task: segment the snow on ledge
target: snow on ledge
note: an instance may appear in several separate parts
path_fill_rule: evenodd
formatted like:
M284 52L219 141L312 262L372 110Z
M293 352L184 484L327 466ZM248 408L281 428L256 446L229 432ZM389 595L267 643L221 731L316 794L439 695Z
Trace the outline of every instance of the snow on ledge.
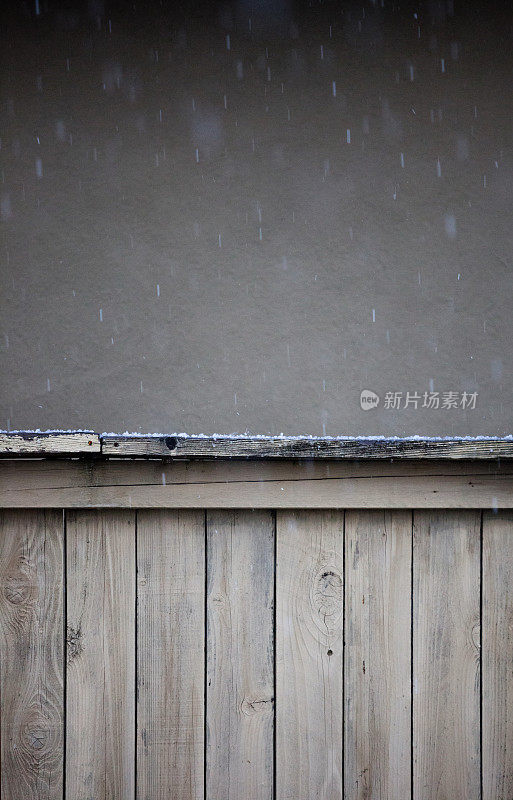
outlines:
M419 434L410 436L358 435L319 436L310 434L288 435L282 433L278 434L262 434L236 433L222 434L218 433L208 434L189 434L185 432L161 433L137 433L125 431L124 433L104 432L100 434L101 438L105 437L148 438L155 438L174 437L182 439L202 439L215 440L232 439L247 441L274 441L278 440L291 441L325 441L329 442L336 441L380 441L384 442L421 441L513 441L513 433L502 437L489 435L465 436L426 436Z
M393 442L469 442L480 441L509 442L513 441L513 434L502 436L483 435L467 436L448 435L440 436L426 436L419 434L408 436L362 435L317 436L310 434L288 435L282 433L278 434L267 434L233 433L191 434L184 432L154 432L142 433L126 431L122 433L110 432L104 432L97 434L100 438L115 437L133 439L159 439L169 437L175 437L179 439L210 440L272 441L292 441L335 442L339 441L356 442L368 441ZM21 429L19 430L0 430L0 434L11 435L38 435L47 436L52 435L95 434L91 429Z

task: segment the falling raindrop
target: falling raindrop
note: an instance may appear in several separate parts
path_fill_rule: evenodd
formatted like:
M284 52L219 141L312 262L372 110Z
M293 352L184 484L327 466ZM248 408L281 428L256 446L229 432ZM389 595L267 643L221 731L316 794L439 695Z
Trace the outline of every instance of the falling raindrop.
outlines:
M456 238L456 221L454 215L446 215L444 220L445 224L445 229L446 233L449 238Z

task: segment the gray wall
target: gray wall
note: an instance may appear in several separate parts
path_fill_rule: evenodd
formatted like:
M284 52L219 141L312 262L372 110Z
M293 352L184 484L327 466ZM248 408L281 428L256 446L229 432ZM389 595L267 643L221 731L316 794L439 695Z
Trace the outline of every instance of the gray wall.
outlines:
M512 106L511 18L448 2L394 10L364 0L306 12L289 4L233 4L164 16L157 10L108 9L98 2L58 9L41 1L38 17L32 4L11 14L3 49L1 159L1 355L0 428L93 428L99 430L345 434L506 434L511 432ZM476 408L421 408L423 392L477 392ZM385 408L387 391L420 393L419 408ZM362 411L359 392L366 387L381 396L378 408Z

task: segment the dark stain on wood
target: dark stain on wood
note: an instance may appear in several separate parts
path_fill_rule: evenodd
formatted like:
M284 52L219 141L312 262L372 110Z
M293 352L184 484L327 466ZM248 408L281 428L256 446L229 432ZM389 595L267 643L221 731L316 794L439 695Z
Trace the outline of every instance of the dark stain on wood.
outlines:
M81 654L82 650L82 634L80 628L76 629L68 625L66 637L67 653L67 662L69 663Z

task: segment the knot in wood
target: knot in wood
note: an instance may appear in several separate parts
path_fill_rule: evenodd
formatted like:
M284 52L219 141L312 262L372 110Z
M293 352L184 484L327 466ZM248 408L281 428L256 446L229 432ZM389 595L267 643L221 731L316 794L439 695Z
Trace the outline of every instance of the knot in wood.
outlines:
M272 709L273 702L272 698L265 699L252 696L245 696L240 705L240 712L247 716L251 716L268 712Z
M40 750L44 748L47 743L49 732L46 728L39 726L35 727L31 727L26 730L25 737L29 747L34 750Z
M314 600L317 612L323 618L339 615L342 601L342 593L343 585L342 578L340 574L330 569L322 572L316 579L314 590Z
M20 605L26 603L31 599L32 591L32 587L28 580L21 578L16 578L12 577L7 579L4 589L4 595L7 601L14 605Z

